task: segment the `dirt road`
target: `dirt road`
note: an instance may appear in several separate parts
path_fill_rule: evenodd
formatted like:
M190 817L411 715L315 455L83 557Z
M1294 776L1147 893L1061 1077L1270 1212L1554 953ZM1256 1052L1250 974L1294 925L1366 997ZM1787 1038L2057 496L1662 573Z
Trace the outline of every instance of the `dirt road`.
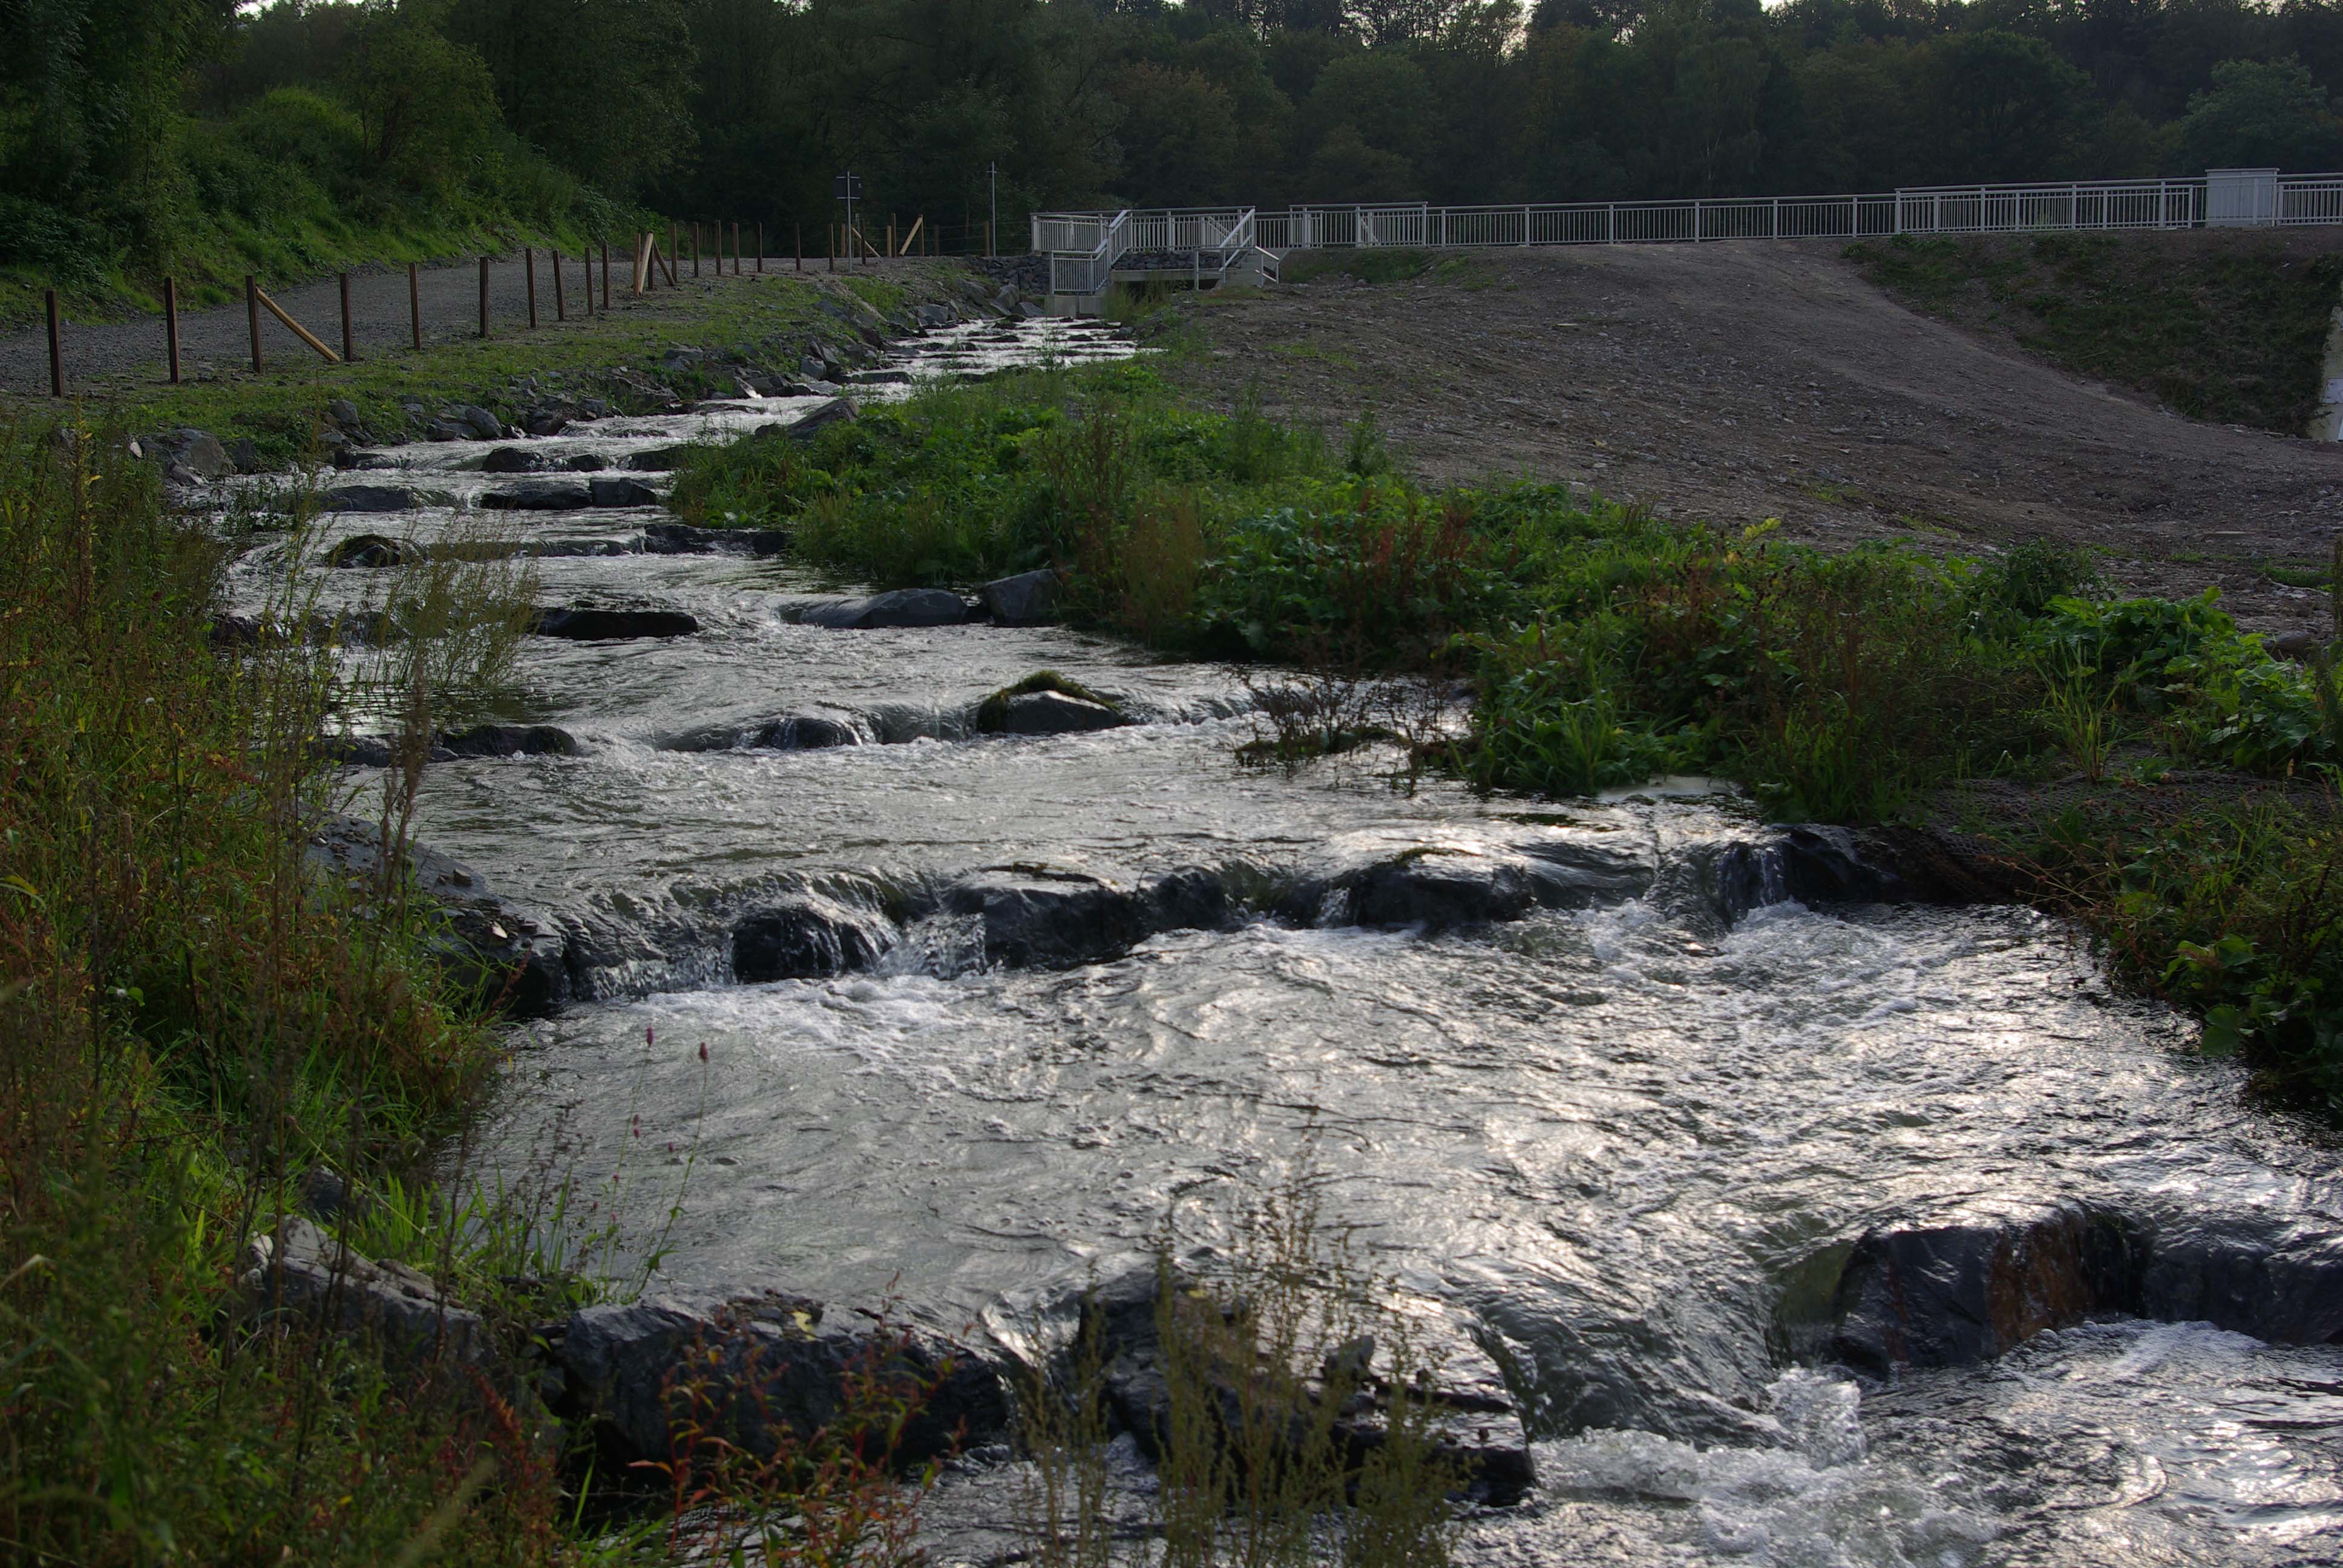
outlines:
M1202 394L1227 404L1253 385L1267 413L1340 427L1369 407L1409 468L1438 481L1519 474L1591 484L1612 497L1646 498L1671 515L1743 522L1777 516L1790 535L1828 544L1896 535L1958 550L2045 537L2102 548L2110 578L2138 591L2187 594L2215 583L2241 621L2272 631L2322 623L2325 595L2270 580L2266 565L2324 560L2343 521L2343 447L2186 421L2130 395L2084 383L1970 332L1908 311L1874 287L1830 246L1759 243L1474 254L1456 276L1373 286L1332 276L1264 297L1195 307L1213 345L1209 357L1181 374Z

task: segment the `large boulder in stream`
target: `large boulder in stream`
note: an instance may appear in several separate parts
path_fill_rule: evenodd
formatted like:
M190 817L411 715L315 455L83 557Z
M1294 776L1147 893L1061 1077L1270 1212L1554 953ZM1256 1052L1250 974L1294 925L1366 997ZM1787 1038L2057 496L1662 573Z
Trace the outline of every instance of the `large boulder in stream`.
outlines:
M380 535L368 533L351 536L337 542L327 553L327 564L335 568L377 568L400 566L425 559L426 553L421 548Z
M485 723L462 731L440 735L437 747L451 758L506 758L518 756L576 756L579 749L569 732L550 725L500 725Z
M561 1414L590 1422L604 1452L619 1464L668 1462L678 1425L687 1422L758 1455L770 1454L786 1433L807 1439L846 1414L849 1381L869 1376L909 1407L890 1460L900 1465L914 1465L962 1448L999 1442L1009 1437L1013 1413L1008 1382L988 1359L930 1332L860 1317L845 1322L806 1298L769 1293L715 1306L663 1299L587 1308L571 1315L552 1340L551 1352L564 1381Z
M1207 1429L1224 1433L1241 1428L1246 1405L1240 1385L1261 1377L1261 1369L1227 1352L1244 1339L1245 1325L1228 1310L1227 1298L1176 1274L1167 1279L1151 1266L1110 1281L1084 1297L1079 1340L1100 1347L1101 1383L1111 1415L1151 1460L1162 1461L1172 1432L1174 1379L1192 1380L1187 1396L1202 1395L1214 1413ZM1509 1506L1520 1501L1536 1483L1527 1427L1498 1370L1477 1348L1462 1338L1440 1347L1436 1379L1415 1382L1412 1394L1430 1414L1432 1457L1463 1479L1468 1495L1486 1505ZM1374 1339L1363 1337L1336 1349L1297 1396L1315 1402L1327 1397L1329 1382L1348 1398L1332 1420L1333 1442L1347 1465L1356 1467L1386 1443L1393 1387ZM1167 1317L1177 1333L1185 1323L1196 1325L1188 1354L1173 1361L1163 1341ZM1309 1428L1298 1414L1287 1430L1298 1433ZM1172 1292L1167 1313L1162 1292Z
M592 506L598 508L643 508L659 506L659 498L657 491L641 480L621 477L591 479L588 486Z
M1547 836L1513 840L1454 839L1436 843L1394 844L1383 835L1363 835L1333 845L1288 887L1276 903L1279 914L1302 925L1442 929L1519 920L1540 909L1572 909L1614 903L1641 895L1652 883L1655 869L1645 853L1583 838Z
M1133 721L1119 709L1104 703L1055 690L1042 690L1001 697L997 712L983 714L979 727L988 731L1017 736L1045 736L1091 732L1126 726Z
M769 719L705 726L671 736L659 742L661 749L681 752L709 752L744 749L797 750L827 749L860 744L860 735L849 724L822 716L788 715Z
M697 619L686 612L651 608L574 607L538 611L531 628L538 635L575 640L606 640L670 638L696 634L700 628Z
M980 592L984 609L995 624L1006 627L1031 627L1055 621L1064 582L1059 571L1048 567L984 583Z
M483 457L480 467L482 472L503 475L528 474L542 471L551 465L544 455L518 445L495 447Z
M398 512L415 509L420 504L417 492L410 487L397 485L353 484L335 487L325 491L318 500L321 512L372 514Z
M485 510L547 511L580 510L596 504L590 486L578 481L548 479L525 482L481 495L478 504Z
M1832 1298L1830 1349L1846 1363L1878 1374L1910 1368L1968 1364L1996 1358L2040 1332L2107 1314L2205 1323L2279 1343L2324 1343L2343 1340L2343 1231L2320 1216L2222 1205L2191 1195L2150 1194L2117 1204L2011 1198L1954 1201L1865 1231L1847 1256Z
M1040 867L1011 867L982 870L945 889L939 901L941 912L979 920L987 960L1018 966L1070 966L1118 957L1155 932L1150 901L1144 892L1083 873Z
M968 607L956 594L945 589L914 588L892 590L866 598L822 601L803 607L795 617L799 624L837 629L872 629L921 628L960 624L968 619Z
M732 961L736 978L748 984L790 979L820 979L872 967L898 940L898 928L884 914L815 892L796 894L746 917L735 925L732 934Z

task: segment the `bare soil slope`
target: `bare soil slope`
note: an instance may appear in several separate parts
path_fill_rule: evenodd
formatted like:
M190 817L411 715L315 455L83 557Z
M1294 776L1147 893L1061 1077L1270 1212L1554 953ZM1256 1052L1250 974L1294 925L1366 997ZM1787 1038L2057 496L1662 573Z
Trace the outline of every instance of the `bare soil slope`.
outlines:
M1833 546L1899 534L1964 549L2045 537L2105 549L2109 577L2137 590L2184 595L2215 584L2246 623L2275 631L2316 624L2327 612L2324 594L2272 580L2265 569L2323 561L2343 520L2343 447L2185 420L2137 397L2078 380L1988 337L1906 309L1873 286L1832 245L1742 244L1484 253L1408 282L1372 286L1333 276L1255 297L1193 303L1212 350L1183 373L1202 394L1229 404L1254 387L1267 413L1340 427L1372 408L1401 460L1428 479L1462 482L1517 474L1590 484L1610 496L1646 499L1668 514L1742 523L1779 517L1790 535Z

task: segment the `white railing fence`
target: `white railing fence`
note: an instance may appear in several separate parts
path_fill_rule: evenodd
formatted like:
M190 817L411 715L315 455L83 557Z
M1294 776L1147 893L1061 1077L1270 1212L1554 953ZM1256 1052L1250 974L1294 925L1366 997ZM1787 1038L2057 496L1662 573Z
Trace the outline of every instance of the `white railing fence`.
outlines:
M2343 174L2288 176L2260 170L2212 170L2203 178L1947 186L1834 196L1435 207L1427 204L1303 206L1271 212L1232 208L1035 215L1032 220L1033 248L1051 257L1053 277L1084 276L1103 290L1119 258L1134 253L1265 250L1397 246L1453 248L1773 239L1853 239L1895 236L2301 226L2343 224Z

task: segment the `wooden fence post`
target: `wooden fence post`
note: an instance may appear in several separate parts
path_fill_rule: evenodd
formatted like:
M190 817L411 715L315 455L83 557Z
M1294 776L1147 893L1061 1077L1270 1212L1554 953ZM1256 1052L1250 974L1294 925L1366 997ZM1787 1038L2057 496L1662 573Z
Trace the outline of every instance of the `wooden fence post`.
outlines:
M411 340L413 348L419 351L423 346L419 297L419 278L417 264L410 262L407 266L407 279L409 286Z
M251 367L256 374L263 369L263 356L260 337L258 296L256 278L254 275L246 275L245 278L247 309Z
M691 227L692 249L692 275L696 279L701 276L701 253L700 225L696 219Z
M733 262L733 274L736 277L741 275L741 257L740 254L741 225L736 220L731 223Z
M538 328L538 322L533 247L524 246L527 309L528 327L532 330Z
M181 370L176 278L166 276L164 281L164 296L169 379L174 386L181 382Z
M340 315L342 357L345 363L355 361L354 341L349 277L347 272L337 273Z
M51 288L45 291L45 307L52 397L61 398L65 396L61 333L61 314L56 290Z
M490 334L490 285L489 258L484 254L478 260L478 335L481 339L488 339Z
M793 222L793 248L795 263L795 271L801 273L804 269L804 262L802 240L802 224Z
M600 254L602 275L602 308L606 311L611 308L610 284L609 249L606 239L600 245ZM589 273L588 282L590 288L591 277Z
M566 303L560 255L557 248L549 251L551 261L557 314L557 321L566 321Z

